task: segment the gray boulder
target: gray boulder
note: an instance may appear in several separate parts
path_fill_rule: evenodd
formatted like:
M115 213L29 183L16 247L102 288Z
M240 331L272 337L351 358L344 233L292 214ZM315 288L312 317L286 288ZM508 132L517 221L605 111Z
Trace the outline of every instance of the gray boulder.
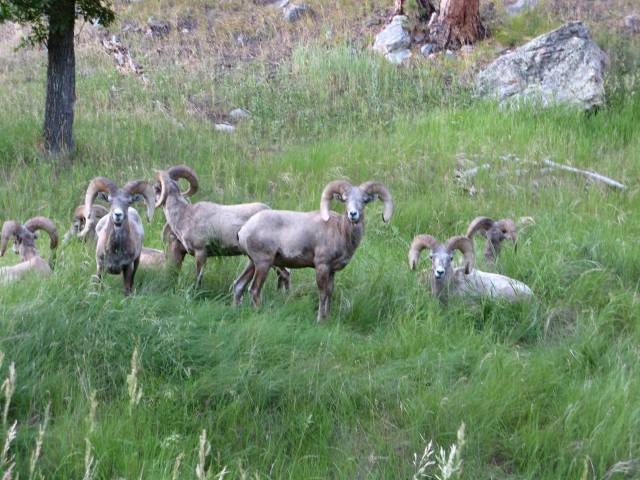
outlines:
M407 16L394 16L392 20L376 37L373 47L374 50L384 55L387 59L393 63L400 63L410 57L411 53L408 49L411 43L411 37L409 33L405 28L405 24L407 21Z
M565 104L588 110L605 103L604 75L607 56L591 38L588 28L582 22L570 22L553 31L538 37L515 50L500 57L479 73L476 79L476 91L480 96L498 99L502 103L535 103L544 106L556 104Z
M640 33L640 15L636 14L631 14L626 16L624 20L624 24L626 29L631 33L635 34Z
M290 22L295 22L305 17L313 17L316 13L307 5L302 4L300 5L287 2L287 3L283 8L283 14L285 18Z

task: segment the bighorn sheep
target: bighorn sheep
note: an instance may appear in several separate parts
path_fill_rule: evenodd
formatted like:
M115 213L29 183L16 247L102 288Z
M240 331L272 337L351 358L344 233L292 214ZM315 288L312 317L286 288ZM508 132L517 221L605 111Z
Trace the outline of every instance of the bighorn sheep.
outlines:
M96 240L95 223L92 223L85 235L81 238L80 234L84 231L86 221L84 204L75 208L72 225L63 238L63 244L67 243L74 237L83 240L89 239ZM140 257L140 265L147 268L154 267L161 267L165 265L165 255L163 251L147 247L143 247ZM109 213L109 210L100 205L94 204L92 207L92 214L97 221ZM168 236L164 233L163 238Z
M169 230L164 232L176 237L178 241L169 245L169 258L179 269L186 253L195 256L197 286L201 285L204 272L204 267L209 256L235 256L245 254L238 244L238 230L256 213L271 208L261 203L253 203L233 205L222 205L204 201L191 204L183 198L196 192L199 184L196 173L189 167L183 165L172 167L165 171L157 171L156 198L156 208L163 207ZM288 289L290 285L290 273L285 269L277 269L278 279L278 287ZM188 192L181 192L177 181L181 178L186 179L190 185Z
M515 222L510 219L503 219L498 221L494 221L490 218L481 216L476 218L469 224L466 235L471 240L474 234L478 233L483 236L486 237L487 241L484 255L489 263L495 262L501 250L501 245L504 240L508 238L513 242L515 250L517 247L517 228Z
M323 320L329 313L335 272L344 269L354 254L364 233L364 209L366 204L378 198L384 202L383 222L389 222L393 209L391 194L382 183L369 181L355 187L343 180L329 182L321 196L320 211L306 212L268 210L257 213L241 228L239 234L240 245L253 261L238 278L234 285L236 301L240 301L249 281L253 279L251 290L253 303L258 307L261 303L261 291L269 269L273 266L292 268L315 268L320 299L317 320ZM345 215L340 215L329 211L331 198L346 203Z
M57 229L50 219L39 216L29 220L23 225L14 221L5 221L0 235L0 256L5 255L9 240L13 240L13 250L21 257L21 263L14 266L0 268L0 282L10 282L18 280L29 273L34 272L46 275L52 271L48 262L41 257L35 243L38 230L43 230L47 232L50 238L50 246L54 256L58 241Z
M80 235L83 239L94 226L97 238L96 252L97 277L100 281L105 270L111 274L123 274L124 291L125 295L130 294L133 285L134 277L140 261L144 234L142 222L136 210L130 205L134 202L144 199L147 207L147 217L149 221L152 219L155 207L155 198L153 186L147 182L140 180L130 181L122 188L118 188L116 184L108 178L96 177L89 184L85 197L85 215L87 219L85 226ZM110 205L110 213L101 218L96 225L93 213L93 203L100 192L108 195L107 199Z
M431 282L432 294L446 304L450 295L459 296L482 296L494 299L502 299L514 302L530 299L533 295L529 287L521 282L502 275L480 271L473 268L475 257L471 240L465 236L454 236L441 245L432 235L419 235L414 238L409 251L409 267L414 270L417 266L421 251L427 248L431 251L432 269ZM456 248L464 254L464 266L455 268L451 265Z

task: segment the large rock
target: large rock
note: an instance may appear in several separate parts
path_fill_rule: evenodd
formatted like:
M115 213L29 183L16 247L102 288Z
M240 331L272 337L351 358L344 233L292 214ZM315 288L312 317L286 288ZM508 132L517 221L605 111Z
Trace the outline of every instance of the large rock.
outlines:
M476 82L476 91L482 96L496 98L502 103L536 103L546 106L554 104L567 104L586 110L605 104L604 77L606 55L591 38L590 33L586 26L580 22L571 22L553 31L538 37L521 47L500 57L477 75Z
M393 63L400 63L410 57L411 53L408 49L411 43L411 37L409 33L405 28L405 24L407 21L407 16L394 16L392 20L376 37L373 47L374 50L384 55L387 59Z

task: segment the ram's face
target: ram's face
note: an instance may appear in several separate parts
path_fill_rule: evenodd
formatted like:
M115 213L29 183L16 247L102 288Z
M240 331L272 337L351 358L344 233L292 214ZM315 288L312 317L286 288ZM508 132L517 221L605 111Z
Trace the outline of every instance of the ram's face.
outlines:
M351 187L349 190L341 194L334 194L335 199L345 203L347 216L350 221L354 224L359 223L362 218L366 204L374 200L374 196L368 194L359 188L357 187Z
M108 200L110 204L110 216L113 223L116 228L120 228L126 222L128 210L133 201L133 196L121 190L118 190L115 194L109 195Z
M431 250L430 254L430 258L432 262L432 268L433 274L435 279L439 280L443 279L447 271L451 268L451 264L454 256L453 252L449 252L445 247L439 246L436 250Z

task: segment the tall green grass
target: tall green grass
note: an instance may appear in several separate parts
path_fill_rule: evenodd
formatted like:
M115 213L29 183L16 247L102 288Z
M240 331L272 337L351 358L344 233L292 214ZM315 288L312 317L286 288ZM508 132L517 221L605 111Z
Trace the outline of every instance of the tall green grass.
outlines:
M10 362L15 362L17 379L9 410L9 421L17 420L18 435L9 449L21 478L29 477L29 460L47 404L51 403L51 417L36 470L46 478L83 478L87 450L95 478L171 478L177 457L182 459L177 478L194 478L203 428L212 447L204 466L212 478L226 467L229 478L412 478L414 453L420 454L430 439L443 448L454 443L460 423L467 425L462 478L603 478L619 462L640 458L640 413L638 280L640 272L638 201L640 101L632 89L611 89L611 106L589 116L560 109L507 111L476 100L452 72L427 68L395 69L366 54L340 49L301 48L275 74L248 66L216 85L169 70L158 72L151 87L114 74L108 60L91 55L79 62L89 66L79 82L76 128L78 152L72 162L61 166L41 157L37 147L42 111L43 65L30 62L4 73L0 115L0 219L24 220L37 214L51 216L63 231L90 178L100 173L119 181L152 177L153 169L185 162L198 172L202 188L195 199L229 203L259 200L281 209L316 209L323 185L336 178L383 180L393 194L397 210L389 227L380 222L381 205L368 206L366 236L349 266L337 276L332 315L324 324L314 322L317 296L313 271L294 271L292 292L277 293L273 279L265 287L263 308L232 307L229 286L244 264L241 258L209 259L202 290L194 289L194 260L188 258L177 280L167 272L139 271L135 296L122 298L120 278L110 276L97 294L89 293L94 264L91 247L73 243L59 252L54 275L4 287L0 293L0 350L6 354L0 377L6 378ZM446 308L430 297L422 276L408 271L405 253L414 234L430 233L441 239L463 232L471 219L479 214L500 217L533 216L535 224L522 233L517 254L506 247L498 270L528 283L537 296L531 304L455 303ZM499 157L510 154L533 162L548 158L613 175L629 184L624 192L610 191L567 173L522 172ZM219 134L188 102L188 96L209 96L213 106L247 108L255 115L232 135ZM469 196L454 179L460 157L492 165L475 178L476 195ZM130 408L127 381L135 348L139 353L141 401ZM161 247L162 211L146 227L146 245ZM17 260L10 255L0 262L4 266ZM479 266L487 269L477 246ZM92 394L98 402L92 419Z

